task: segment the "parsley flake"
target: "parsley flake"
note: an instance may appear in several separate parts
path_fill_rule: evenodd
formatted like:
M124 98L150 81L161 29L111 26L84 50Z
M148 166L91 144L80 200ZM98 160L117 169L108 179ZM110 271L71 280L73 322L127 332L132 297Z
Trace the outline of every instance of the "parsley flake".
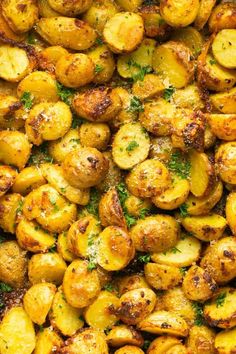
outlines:
M115 289L114 288L113 284L109 283L107 284L105 284L103 288L105 290L111 292Z
M197 302L194 302L192 305L193 308L195 313L195 317L194 324L197 326L202 326L204 324L203 311L203 305Z
M172 152L170 159L170 160L167 165L170 171L174 172L176 175L182 179L186 179L189 178L191 165L189 161L181 152L177 151L173 153Z
M151 259L151 258L150 254L144 254L146 255L141 255L138 257L138 261L140 261L142 263L149 263Z
M128 108L127 109L128 112L143 112L144 110L142 103L138 97L134 96L133 96L130 101L130 104Z
M93 215L98 216L98 206L100 197L99 193L95 188L91 188L90 193L90 198L89 202L85 207L88 212Z
M216 306L217 308L222 307L225 301L226 296L227 296L226 292L222 292L224 293L219 294L216 299L215 302L216 300Z
M134 71L136 72L132 74L132 77L133 81L143 81L146 74L147 74L153 71L152 70L151 66L143 66L131 59L127 62L129 68L131 68L132 67L137 69L137 71Z
M58 82L56 83L57 87L57 93L61 100L68 105L72 104L71 103L71 100L74 93L75 92L74 89L66 87L60 83Z
M213 65L217 63L215 59L210 59L209 61L210 65Z
M164 90L163 97L165 100L169 102L171 98L175 91L175 88L172 86L170 86Z
M97 74L103 71L104 69L104 67L98 64L97 65L96 63L94 71L96 75Z
M26 110L30 110L32 108L33 104L33 97L30 92L26 91L22 94L22 95L20 99L20 101L21 101L23 105Z
M130 152L134 150L138 147L139 147L139 144L135 141L134 140L130 142L126 148L126 151Z
M176 247L173 247L170 251L174 254L178 253L182 253L183 252Z
M0 282L0 292L5 292L7 293L12 292L13 288L9 285L3 282Z
M129 194L124 183L121 183L117 185L116 188L118 195L123 211L127 226L129 228L135 224L136 224L136 218L129 214L129 213L126 206L125 207L125 202L129 196Z
M188 205L186 203L182 204L179 208L179 209L181 217L185 218L186 217L188 216Z

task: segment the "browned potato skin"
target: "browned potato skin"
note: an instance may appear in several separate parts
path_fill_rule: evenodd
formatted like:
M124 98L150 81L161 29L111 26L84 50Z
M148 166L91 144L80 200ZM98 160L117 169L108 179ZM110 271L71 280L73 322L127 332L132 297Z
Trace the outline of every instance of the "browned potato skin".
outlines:
M191 353L198 354L213 354L215 353L215 349L214 344L215 334L214 330L204 325L205 326L195 326L191 327L189 332L189 336L186 343L187 347L190 349Z
M68 53L68 51L64 48L60 46L50 46L46 48L39 53L39 67L43 70L47 71L51 73L55 73L55 68L56 64L61 57L67 55Z
M0 244L0 280L10 285L15 288L19 288L24 286L25 282L25 278L27 270L27 263L26 252L22 250L19 246L16 241L8 241Z
M12 30L5 19L1 11L0 12L0 20L1 36L6 39L10 39L12 40L21 42L22 41L25 39L25 35L23 34L17 34L13 31Z
M94 148L81 148L80 149L70 153L67 155L62 165L64 173L64 176L71 185L76 188L88 188L98 184L105 178L109 165L108 161L101 152Z
M207 271L197 266L192 266L187 272L184 277L183 284L183 289L187 298L194 301L205 301L212 297L217 289L217 284Z
M235 141L233 142L229 142L222 144L221 144L216 153L215 157L216 169L219 174L221 178L224 182L232 184L236 184L236 169L235 165L236 157L236 143Z
M86 122L88 123L83 123L80 127L79 133L80 137L80 141L82 146L92 147L102 151L106 149L111 135L110 130L108 125L104 123L94 123Z
M140 346L140 347L144 344L144 340L140 332L136 331L134 327L132 326L123 325L119 325L113 327L107 336L107 343L112 347L118 347L129 344L132 345Z
M122 295L127 292L135 289L144 288L150 288L149 284L146 281L145 277L141 275L137 274L135 274L131 275L123 276L117 279L116 283L118 287L118 292L121 296Z
M225 210L226 214L226 218L229 226L234 236L235 235L236 237L236 220L235 216L236 210L236 194L235 192L231 192L228 196L226 202Z
M16 170L15 170L11 167L7 165L1 165L0 168L0 197L4 195L12 186L13 185L18 174Z
M197 0L191 0L190 2L186 0L180 0L182 1L176 0L161 0L160 3L160 11L162 16L166 22L170 25L174 27L185 27L192 23L195 19L196 18L199 6L199 1Z
M170 30L170 26L163 20L160 14L159 6L153 5L147 5L141 7L140 12L144 22L144 27L146 36L149 37L153 38L157 37L162 38L166 36Z
M74 98L73 103L73 107L77 114L83 118L93 122L106 122L112 119L120 112L121 108L121 100L117 92L110 88L100 87L98 88L90 89L82 93L77 94Z
M92 4L92 0L77 0L72 2L65 0L48 0L50 6L56 11L66 16L76 16L86 11Z
M235 29L236 27L236 4L232 1L229 2L221 3L213 9L210 18L208 22L209 30L212 32L217 32L222 29L227 29L227 28L231 29Z
M107 151L103 153L105 157L109 162L109 167L106 175L102 182L97 185L97 188L103 192L105 192L110 189L108 188L114 187L121 182L121 171L114 162L112 158L112 155L110 151Z
M101 221L102 226L106 227L111 225L115 226L119 226L125 228L127 227L122 208L119 199L118 194L115 188L111 188L110 190L103 195L99 203L99 217Z
M144 271L145 277L148 282L154 289L161 290L167 290L174 287L180 283L182 279L182 276L180 272L179 268L173 266L163 265L155 263L147 263L144 267Z
M38 168L34 166L30 166L25 168L17 175L14 183L12 189L13 192L18 193L24 196L30 192L34 189L42 185L47 183L46 179L43 177L41 172Z
M144 354L144 351L141 349L135 346L127 345L115 351L114 354L128 354L126 353L133 354Z
M4 194L0 199L0 227L6 232L14 234L15 233L16 225L19 221L21 212L20 210L23 202L23 199L20 194L14 193Z

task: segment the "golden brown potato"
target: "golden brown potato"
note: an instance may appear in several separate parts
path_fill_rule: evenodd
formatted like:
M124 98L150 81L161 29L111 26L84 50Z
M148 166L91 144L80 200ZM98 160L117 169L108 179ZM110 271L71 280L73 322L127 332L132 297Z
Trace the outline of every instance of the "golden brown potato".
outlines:
M209 325L214 326L221 328L231 328L235 326L236 320L235 318L236 306L235 300L236 292L234 288L224 287L219 289L217 293L209 303L205 304L204 309L204 316Z
M27 263L26 252L22 250L19 246L16 241L8 241L0 244L0 280L10 285L15 288L19 288L24 286L25 282L25 277L27 270Z
M92 4L92 0L78 0L71 2L70 2L63 0L48 0L49 5L53 8L52 9L66 16L76 16L86 11Z
M100 84L108 82L111 78L115 69L115 63L114 58L112 53L106 45L100 45L96 47L87 52L88 57L91 58L95 66L95 67L94 71L95 75L92 82Z
M49 103L40 103L36 105L32 108L26 121L25 126L26 133L30 141L35 145L40 145L45 140L55 140L60 138L66 134L70 128L72 121L72 114L67 104L63 102ZM56 125L57 129L53 129Z
M215 347L218 353L221 354L229 354L234 352L236 348L236 343L235 339L236 329L234 328L230 330L221 331L218 333L217 334L215 338Z
M94 123L86 122L88 123L83 123L80 127L79 133L80 135L80 141L82 146L91 147L95 148L99 150L106 150L108 144L111 136L110 129L108 125L104 123Z
M160 11L161 15L166 22L170 25L174 27L185 27L192 23L195 19L197 15L199 7L199 0L191 0L190 2L186 0L170 0L164 1L166 0L161 0L160 3Z
M76 88L83 86L90 83L93 79L95 74L95 67L93 62L87 55L82 53L76 54L68 54L60 58L56 64L55 71L56 76L58 80L62 84L67 87Z
M210 97L211 102L214 107L219 111L226 114L236 114L236 105L235 107L236 101L236 88L233 88L225 92L212 94Z
M127 345L125 345L125 346L115 351L114 354L144 354L144 351L141 349L135 346Z
M200 266L206 270L218 284L223 284L229 281L234 278L236 273L235 264L236 241L235 237L224 237L209 246L206 250L205 254L201 260Z
M224 67L231 69L235 69L236 67L235 60L236 62L236 48L235 44L236 38L236 29L226 29L222 30L216 35L212 44L212 51L214 56L218 63L222 65Z
M177 338L173 337L166 335L168 336L160 336L151 342L151 343L147 351L147 354L164 354L168 353L166 351L177 345L181 343Z
M130 215L131 215L138 218L142 218L147 215L150 211L152 206L152 202L148 199L143 199L136 197L132 195L129 195L127 199L126 199L124 203L125 207Z
M40 52L39 57L39 64L40 68L47 71L51 73L54 73L55 71L55 67L57 63L62 56L66 56L68 53L68 51L64 48L60 46L49 46Z
M235 235L236 237L236 217L235 219L236 211L236 193L234 192L232 192L228 195L225 208L226 215L226 219L231 230L234 236Z
M82 308L91 304L95 297L97 297L101 289L97 270L94 269L90 270L89 267L89 263L80 259L74 261L67 267L63 281L63 291L65 295L66 301L72 306L78 308Z
M113 52L118 53L132 52L141 42L143 37L144 31L144 26L143 21L141 16L135 13L131 12L121 12L116 14L108 20L104 27L103 34L105 41Z
M182 279L182 276L180 272L179 268L173 266L163 265L155 263L147 263L144 267L144 271L145 277L149 284L154 288L158 290L167 290L170 288L174 287L180 283Z
M214 354L215 352L214 339L215 341L215 332L211 329L205 326L194 326L190 328L190 329L186 344L190 351L197 354Z
M217 5L213 10L211 14L210 18L208 22L209 28L211 32L217 32L220 30L230 28L236 28L236 14L235 12L236 8L236 4L232 1L228 1L226 2L222 2Z
M192 55L191 50L184 44L180 42L170 41L161 45L156 48L153 54L153 68L156 73L161 72L161 76L165 79L167 78L170 84L177 88L182 88L186 86L192 81L194 73L194 63L192 59L191 61ZM199 0L192 0L197 1ZM175 13L172 14L176 15Z
M172 131L172 118L175 113L175 107L167 101L161 98L151 102L147 102L144 106L144 111L140 113L139 118L140 122L148 131L157 136L164 136L171 135Z
M90 89L82 93L78 93L74 98L73 103L73 107L77 114L83 118L93 122L105 122L110 120L114 118L118 114L121 109L121 101L119 96L117 92L111 88L101 87Z
M129 174L126 179L127 186L130 192L134 195L138 197L145 198L153 197L161 193L167 189L170 185L170 175L168 170L162 162L152 159L147 159L134 167L132 171Z
M215 135L218 138L223 140L230 141L236 140L236 114L218 114L212 113L214 114L208 114L207 116L207 120L210 127L212 131Z
M56 285L49 283L39 283L41 284L36 284L30 287L25 294L23 300L24 308L26 312L32 321L33 322L41 326L45 321L50 309L52 304L53 298L56 292Z
M143 81L139 80L135 82L134 83L132 87L132 93L137 97L142 100L143 100L154 97L163 93L165 87L160 77L154 74L148 74L144 76Z
M83 327L84 322L81 318L81 310L73 307L66 302L65 297L60 287L58 291L54 296L51 310L49 315L52 326L61 332L65 336L71 336L75 334L79 329Z
M197 85L193 84L191 84L182 89L178 89L174 92L172 97L175 104L178 108L184 108L196 110L200 110L204 108L204 103L201 97L201 92Z
M99 205L99 217L101 221L102 226L106 227L111 225L115 226L119 226L125 228L127 227L126 222L124 215L116 188L112 187L114 188L111 188L104 194L100 200Z
M116 283L118 288L118 293L121 295L129 291L141 288L150 288L150 287L145 278L145 277L139 274L132 274L134 275L130 275L119 277L121 278L116 279Z
M34 327L32 322L22 307L18 306L19 307L12 307L4 316L0 326L0 352L6 354L17 354L19 353L24 354L28 354L33 352L36 343Z
M25 39L25 35L24 33L19 34L19 33L17 34L11 29L8 23L5 19L1 10L0 15L0 22L1 34L3 38L10 39L12 40L21 42L22 41Z
M41 37L52 45L59 45L69 49L77 50L78 51L87 49L91 47L94 43L96 39L96 33L93 28L83 21L76 18L63 17L59 16L60 17L42 18L38 21L36 26L36 30L40 35Z
M20 194L14 193L10 194L5 194L4 196L0 197L0 227L6 232L14 234L15 232L16 226L19 221L20 217L22 211L23 199Z
M127 123L122 126L116 134L113 141L112 148L112 155L115 163L122 169L130 169L147 158L149 152L150 144L149 136L148 135L140 123Z
M117 271L125 268L134 257L135 252L133 243L131 238L129 234L123 229L117 226L108 226L100 233L97 242L97 263L104 269L108 271Z
M36 340L36 344L34 352L34 354L50 354L52 350L58 350L62 347L63 343L63 341L60 337L52 328L53 327L46 327L48 328L43 328L43 331L37 333Z
M224 182L232 184L236 184L236 167L235 163L236 157L236 143L235 141L233 142L228 142L220 145L217 151L215 157L215 161L218 174L219 173L220 177Z
M182 219L182 224L187 231L194 234L194 236L198 238L203 241L210 241L219 239L222 236L225 229L227 225L227 222L225 218L220 215L216 214L208 214L210 215L202 216L188 216Z
M103 330L110 328L118 321L118 317L114 313L119 304L119 298L111 292L107 291L101 291L97 298L85 309L84 313L84 317L88 325L93 328Z
M66 264L62 258L56 253L46 253L42 254L36 254L32 256L29 262L28 269L28 273L29 279L32 284L36 284L46 282L52 283L58 285L62 284L63 277L66 270Z
M151 143L150 152L149 154L150 158L155 158L163 162L167 162L170 160L171 156L175 149L174 148L172 144L171 138L169 136L165 136L163 137L159 137L151 138Z
M131 345L142 346L144 343L141 333L137 331L134 327L125 325L115 325L117 326L113 326L107 336L107 342L110 346L115 347L120 347L124 345Z
M19 84L17 88L17 93L18 97L22 97L25 91L30 93L34 103L47 102L57 102L59 99L57 92L57 88L56 81L50 74L42 71L35 71L24 78Z
M22 103L15 96L2 93L0 93L0 127L1 129L5 129L9 128L12 130L16 130L24 126L24 120L20 117L18 116L20 111L21 111Z
M0 197L2 196L11 188L15 181L18 174L16 170L13 168L9 166L5 165L1 165L0 168Z
M179 227L175 219L168 215L154 215L146 217L142 220L138 220L136 225L132 227L131 232L130 230L131 237L134 243L135 249L142 252L163 252L170 248L174 247L177 242L179 234Z
M108 354L108 347L106 342L106 338L105 334L101 331L94 329L91 328L87 328L83 330L85 331L80 332L65 342L65 346L60 350L61 354L75 354L79 352L81 354Z
M139 113L135 110L131 109L133 96L128 90L122 87L118 87L114 88L114 90L118 95L120 97L121 103L121 109L116 118L111 121L110 120L111 127L115 129L115 130L119 128L124 124L133 123L137 120L138 114Z
M14 183L12 189L13 192L18 193L24 196L27 194L32 190L44 184L46 184L46 181L42 174L41 170L38 167L32 166L24 168L18 175L17 175Z
M113 310L119 317L123 322L129 325L136 325L150 314L153 310L155 306L156 300L156 296L152 289L145 288L141 288L139 289L135 289L127 292L120 297L119 304L118 308Z
M146 36L151 38L155 37L162 38L169 34L170 27L161 16L160 13L159 6L149 4L146 5L142 6L140 10L140 15L142 16L144 23L144 27Z
M122 180L121 171L114 162L113 158L112 157L112 153L109 151L107 151L103 153L105 157L109 162L109 167L106 175L102 182L97 185L97 188L103 192L105 192L109 190L109 188L117 186L121 181Z
M203 45L203 38L199 31L198 31L194 28L190 26L183 28L175 29L171 36L171 40L175 41L179 41L185 44L191 51L195 58L196 57L197 57L201 51L201 49Z
M75 188L88 188L95 185L99 184L105 177L108 169L109 163L108 161L101 152L94 148L88 147L81 147L81 148L68 154L63 162L62 166L65 179Z
M68 246L67 232L61 232L63 233L59 234L57 241L57 251L62 258L66 261L69 262L71 262L77 257L69 251Z
M38 10L37 5L35 0L31 0L27 2L23 0L15 1L17 0L2 0L1 6L3 15L8 24L13 31L17 33L23 33L29 31L33 26L38 19Z
M167 311L155 311L138 323L137 327L141 330L147 332L155 334L169 334L174 336L187 337L189 328L185 320L181 317L173 312Z
M49 4L48 1L49 0L38 0L38 5L39 13L40 17L46 17L44 18L51 17L55 17L60 16L60 14L52 9Z
M199 30L201 30L207 22L211 14L213 8L216 2L216 0L199 0L200 3L197 15L194 23L195 27Z
M189 268L184 277L183 284L183 290L187 298L194 301L205 301L212 297L216 291L217 290L217 286L215 281L210 275L207 271L203 270L201 267L195 266L191 266L193 267Z

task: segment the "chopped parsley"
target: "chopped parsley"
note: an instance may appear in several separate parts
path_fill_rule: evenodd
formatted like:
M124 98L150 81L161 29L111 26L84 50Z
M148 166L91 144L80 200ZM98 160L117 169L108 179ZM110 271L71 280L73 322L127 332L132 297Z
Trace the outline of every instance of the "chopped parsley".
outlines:
M139 215L140 219L144 219L147 215L149 213L149 209L145 208L142 208L139 213Z
M17 209L16 210L16 214L21 214L22 213L23 205L23 200L19 200Z
M210 65L213 65L217 63L215 59L210 59L209 61Z
M53 158L49 155L48 148L48 144L47 142L43 142L39 147L35 147L34 145L32 152L28 161L29 165L38 165L42 163L47 162L51 163L53 162Z
M146 255L141 255L138 257L138 261L140 261L142 263L149 263L151 259L151 258L150 254L144 254Z
M6 239L3 235L0 235L0 243L4 242Z
M97 266L95 262L91 260L90 259L87 267L87 268L90 272L91 271L95 269L96 269Z
M194 324L197 326L202 326L204 324L203 311L203 305L197 302L194 302L192 305L193 308L195 313L195 317Z
M100 37L96 38L95 44L96 43L98 45L103 45L103 41L101 37Z
M145 352L149 347L151 343L151 341L147 340L145 340L142 348Z
M97 65L96 63L94 71L96 75L97 74L103 71L104 69L104 67L98 64Z
M188 205L186 203L182 204L179 208L179 209L181 217L185 218L186 217L188 216Z
M66 187L61 187L60 190L63 194L64 193L66 192Z
M183 277L186 273L187 272L187 268L186 267L182 267L180 268L179 269L182 276L183 274Z
M216 306L217 308L222 307L225 301L226 296L227 296L226 292L222 292L224 293L219 294L216 299L215 302L216 300Z
M136 218L129 214L126 205L125 207L125 202L129 196L128 192L124 183L121 183L117 185L116 188L118 195L123 211L124 215L127 225L128 229L129 228L135 224L136 224Z
M88 239L88 244L87 242L88 246L89 247L90 247L94 244L94 240L97 235L93 233L91 234L89 234Z
M4 292L8 293L13 291L13 288L9 285L3 282L0 282L0 292Z
M143 81L146 74L147 74L153 71L152 70L151 66L143 66L134 61L135 60L130 59L127 63L129 68L131 69L131 67L136 68L137 70L136 72L132 74L132 77L133 81Z
M138 97L134 96L133 96L130 101L130 104L128 108L127 109L128 112L143 112L144 110L142 103Z
M56 253L57 251L57 247L58 246L54 245L47 250L51 253Z
M29 32L27 38L27 40L28 44L33 45L37 43L37 39L35 37L33 33Z
M30 92L26 91L22 94L22 95L20 99L21 102L26 110L30 110L32 108L33 104L33 97Z
M134 150L138 147L139 147L139 144L135 141L134 140L130 142L126 148L126 151L130 152Z
M177 151L173 153L172 152L170 160L167 165L170 171L174 172L176 175L182 179L186 179L189 178L191 165L189 161L181 152Z
M85 207L88 212L93 215L98 216L98 206L100 197L99 193L96 188L91 188L90 193L90 198L89 202Z
M42 324L37 326L39 326L39 332L43 332L44 330L44 328Z
M65 86L58 82L56 83L57 87L57 91L58 95L62 101L68 105L72 104L71 103L71 99L75 91L73 90L75 89L65 87Z
M181 250L180 250L176 247L174 247L169 251L174 254L178 253L182 253Z
M107 284L105 284L103 288L105 290L111 292L115 289L114 288L113 284L109 283Z
M74 129L75 129L79 127L84 123L84 119L76 115L73 115L73 118L71 128ZM76 140L78 140L77 138Z
M163 97L165 100L169 102L171 98L175 91L175 88L172 86L170 86L164 90Z

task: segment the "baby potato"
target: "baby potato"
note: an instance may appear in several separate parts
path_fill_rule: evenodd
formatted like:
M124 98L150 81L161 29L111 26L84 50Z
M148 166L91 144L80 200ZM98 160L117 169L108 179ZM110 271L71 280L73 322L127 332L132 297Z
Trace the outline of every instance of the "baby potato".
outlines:
M61 138L70 128L72 121L72 114L68 105L63 102L59 102L53 103L46 102L44 103L40 103L36 105L32 108L26 121L25 126L26 133L29 139L33 144L38 146L45 140L55 140ZM56 125L57 129L53 129Z
M176 243L174 247L163 253L153 253L151 257L152 261L157 263L175 266L178 267L185 267L191 265L199 259L201 250L201 245L200 241L196 238L191 236L185 236L183 235L180 240Z
M197 85L193 84L191 84L182 89L175 90L172 97L175 104L178 108L185 108L195 110L200 110L204 108L204 103L201 97L201 92Z
M205 304L203 312L204 312L204 316L209 325L214 326L221 328L231 328L235 326L236 322L235 316L236 308L235 295L236 297L236 289L228 287L223 287L225 288L220 288L218 292L210 302L210 303ZM218 305L220 301L220 306Z
M58 192L67 198L70 202L75 203L81 205L87 205L89 201L89 197L90 197L88 189L81 189L75 188L69 185L65 179L63 174L63 170L61 166L53 164L49 164L44 163L46 164L41 164L40 168L42 172L43 175L50 185L55 188Z
M12 0L2 0L1 7L3 16L12 30L17 33L23 33L29 31L33 26L38 19L38 10L37 5L35 0L31 0L27 2L23 0L18 1Z
M235 141L233 142L228 142L220 145L215 155L215 160L217 172L219 173L220 177L224 182L232 184L236 184L236 162L235 164L236 158L236 143Z
M161 79L157 75L153 74L147 74L146 76L145 74L143 81L139 80L135 82L134 83L132 87L132 93L137 97L142 100L144 100L160 94L164 91L165 87Z
M181 343L177 338L170 336L159 336L159 337L153 340L148 348L147 353L148 354L166 354L166 351L177 345Z
M148 214L149 213L152 206L152 204L150 200L148 199L141 199L132 195L129 195L127 199L125 200L124 204L129 214L135 217L140 218L138 217L142 218Z
M136 12L142 3L142 0L129 0L128 2L125 0L117 0L118 5L123 9L126 11L132 12Z
M226 219L230 228L232 232L232 234L236 236L236 217L235 219L236 211L236 192L232 192L228 195L225 208L226 215Z
M73 151L67 155L62 165L64 176L67 181L71 185L76 188L88 188L96 185L100 183L105 177L108 169L109 163L108 161L101 152L94 148L88 147L81 147L80 149Z
M59 255L58 253L46 253L42 254L36 254L32 256L29 262L28 269L28 273L29 279L32 284L35 284L47 282L59 285L62 283L63 278L65 271L67 267L64 261Z
M204 254L201 260L200 266L206 270L215 281L219 284L223 284L233 279L236 275L235 261L236 247L236 237L224 237L214 243L209 245Z
M176 29L175 30L171 36L171 40L176 41L182 42L184 44L189 48L194 56L196 58L199 54L203 45L203 38L199 31L198 30L190 26L188 27Z
M63 343L63 341L60 337L52 328L53 327L46 327L48 328L43 328L43 331L37 333L35 351L34 349L34 354L49 354L54 350L58 350L62 347Z
M135 252L132 240L129 234L123 229L117 226L108 226L99 234L97 242L97 263L104 269L108 271L117 271L125 268L134 257Z
M144 111L140 113L139 118L140 122L148 131L157 136L164 136L171 135L172 129L172 119L175 113L175 107L167 101L161 98L151 102L147 102L144 106Z
M68 53L68 51L64 48L60 46L49 46L41 51L39 55L39 65L42 69L47 71L51 73L54 73L55 71L55 67L58 61L62 56L66 56Z
M174 287L180 283L182 279L182 276L180 272L179 268L173 266L163 265L155 263L148 263L144 265L144 271L145 277L148 282L154 289L161 290L167 290Z
M207 116L207 120L211 129L211 131L215 134L217 138L228 141L231 141L236 140L236 114L216 114L212 113L214 114L208 114Z
M14 193L10 194L6 194L1 197L0 198L0 226L3 230L4 231L13 234L15 233L16 225L18 221L19 223L19 213L20 215L22 209L23 199L20 194Z
M212 32L217 32L223 29L235 29L236 27L236 15L235 11L236 9L236 5L233 1L227 2L229 1L225 2L222 2L217 5L213 10L211 14L210 18L208 22L209 30Z
M170 186L170 175L168 170L162 162L152 159L148 159L135 166L131 172L127 175L126 181L128 189L131 193L137 197L146 198L150 198L162 193L164 191Z
M131 275L123 276L115 280L118 287L118 293L121 295L129 291L141 288L150 288L150 287L145 278L145 277L139 274L133 274Z
M9 39L15 41L22 42L25 38L25 33L17 34L13 31L12 30L8 23L5 19L1 10L0 15L0 22L1 34L3 38Z
M96 88L90 89L82 93L78 93L74 98L73 103L73 107L77 114L83 118L93 122L105 122L115 118L121 109L121 102L120 97L116 91L110 88L106 87L100 87Z
M52 326L61 332L65 336L70 336L74 335L77 331L83 327L84 322L81 318L81 310L73 307L66 302L65 297L60 287L58 291L54 296L51 310L49 315Z
M55 73L58 80L62 84L67 87L76 88L83 86L90 83L93 79L95 74L95 67L93 62L86 54L80 53L74 54L68 54L60 58L56 64Z
M110 18L106 23L103 32L103 36L105 41L113 52L120 53L131 52L136 49L141 42L143 38L144 30L144 26L143 21L141 16L135 13L131 12L119 12Z
M81 145L87 147L92 147L102 151L106 149L111 137L110 129L108 125L104 123L92 123L89 122L81 124L79 132Z
M67 155L68 154L73 151L79 148L80 146L80 141L79 130L77 129L70 129L63 137L58 140L49 142L48 150L50 155L57 163L62 163Z
M109 151L107 151L103 153L103 154L108 161L109 163L109 167L106 175L102 182L100 182L97 186L97 187L100 191L105 192L109 190L109 188L117 186L121 181L122 180L121 171L114 162L113 158L112 157L112 153Z
M59 98L57 90L56 80L48 73L41 71L34 71L34 72L25 77L19 84L17 88L17 93L18 97L22 97L25 92L29 92L33 98L34 104L44 102L58 102Z
M203 29L204 26L207 22L211 14L213 8L216 2L216 0L200 0L200 3L197 15L194 23L195 27L199 30Z
M52 304L53 298L56 292L56 285L49 283L39 283L41 284L36 284L30 287L25 294L23 300L24 308L26 312L32 321L33 322L41 326L45 321L50 309Z
M101 231L101 227L98 223L98 221L93 215L88 215L81 218L72 224L69 229L67 235L68 249L74 254L80 257L84 258L89 256L91 251L93 251L94 247L94 243L98 235Z
M69 251L68 246L67 232L61 232L63 233L59 234L57 242L57 251L62 258L67 262L71 262L77 257Z
M7 241L0 244L0 280L8 284L14 288L20 288L24 287L25 283L25 277L27 270L27 261L26 252L20 248L16 241Z
M236 88L233 88L225 92L212 94L210 97L211 102L214 107L215 108L222 113L229 114L236 114L236 105L235 107L236 99ZM219 116L222 117L223 117L223 115Z
M234 328L230 330L221 331L218 333L217 334L215 338L215 347L218 353L221 354L228 354L233 353L234 350L235 352L236 346L236 338L235 333L236 335L236 329Z
M66 301L72 306L76 308L82 308L87 306L91 304L93 300L97 297L101 289L97 269L89 270L88 268L89 262L79 259L73 261L67 268L64 276L63 283L63 291L65 295Z
M30 156L30 144L27 137L24 133L16 131L2 130L4 131L0 131L0 161L5 164L16 166L20 170L22 170L27 162Z
M188 354L189 352L186 347L182 344L178 344L176 345L175 345L168 350L167 350L166 354Z
M46 41L51 45L58 45L66 48L75 50L79 51L89 49L95 42L96 38L96 34L95 30L91 27L87 23L76 18L72 18L59 16L58 17L42 18L37 22L36 29L37 33Z
M227 222L225 218L220 215L216 214L208 214L210 215L202 216L188 216L182 219L182 224L187 231L193 233L195 237L203 241L210 241L219 239L222 236L225 229L227 225Z
M149 37L153 38L157 37L162 38L169 34L168 33L170 29L170 26L163 19L160 14L159 6L157 6L154 4L147 5L149 4L142 6L140 10L139 10L144 22L144 27L146 36Z
M135 346L127 345L115 351L114 354L144 354L144 351L141 349Z
M130 344L131 345L142 346L144 343L141 333L137 331L134 327L125 325L121 324L123 325L119 325L113 326L107 336L107 342L109 346L116 347L121 347L121 346Z
M186 179L182 179L176 175L172 174L172 183L171 187L166 190L161 194L153 198L152 197L152 202L159 208L166 210L172 210L177 208L185 202L188 196L190 189L190 185L188 180Z
M87 52L88 57L92 60L95 66L95 70L94 71L95 75L93 79L94 84L95 83L100 84L108 82L111 78L114 72L115 68L115 61L112 53L106 45L100 45L94 48L93 48Z
M191 0L190 2L187 0L161 0L160 3L160 11L161 15L163 18L170 26L175 27L185 27L192 23L195 19L198 13L199 7L199 0Z
M139 322L137 326L140 330L151 333L156 334L169 334L174 336L183 337L187 337L189 329L187 323L182 317L178 315L173 312L167 311L154 311L148 316L140 322Z
M142 252L163 252L170 248L175 246L178 240L179 232L179 227L175 219L168 215L157 215L153 216L149 216L137 221L136 225L131 228L130 233L132 239L134 243L135 249Z
M49 4L48 0L38 0L38 8L40 17L46 18L51 17L55 17L60 16L60 14L52 9Z
M26 167L22 170L20 172L16 177L15 181L12 187L12 191L15 193L18 193L24 196L30 192L34 189L41 186L41 185L46 184L46 180L43 176L41 171L38 167L34 166L29 166L31 167Z
M92 0L76 0L72 2L68 2L63 0L48 0L49 5L51 6L53 10L60 13L65 16L73 16L75 17L80 14L86 11L92 4Z
M34 327L32 322L23 308L18 306L19 307L12 307L5 315L2 320L0 327L0 352L6 354L28 354L33 352L36 343Z
M236 29L224 29L219 32L218 32L213 41L212 46L212 52L218 63L224 67L231 69L235 69L236 67L236 44L235 46L236 38Z
M104 0L102 1L98 0L94 0L89 8L83 15L82 19L86 22L91 26L97 30L99 34L102 34L105 25L108 20L119 11L119 9L116 3L111 0Z
M119 306L115 312L123 322L129 325L136 325L150 314L153 310L155 306L156 300L156 295L153 290L146 288L139 288L141 289L136 289L129 291L125 293L120 297Z
M210 275L209 273L200 267L196 266L191 266L193 267L189 268L184 277L183 282L183 290L187 298L194 301L205 301L212 297L213 296L217 289L217 285L215 281Z
M127 227L126 222L124 215L119 198L118 194L115 187L113 187L108 190L101 198L99 204L99 216L102 226L106 227L107 226L113 225L114 226L118 226L126 228Z
M48 250L52 247L53 247L55 243L55 239L52 234L50 234L44 230L36 223L32 221L29 221L25 219L21 219L19 223L16 228L16 237L18 242L20 246L21 247L26 250L35 253L44 252Z
M215 341L215 333L212 329L208 327L203 325L204 326L192 326L190 329L186 344L189 349L193 352L197 354L214 354L215 352L214 339Z
M108 354L108 347L106 342L106 338L105 334L101 331L95 329L89 328L87 328L82 331L76 334L76 335L65 342L65 346L60 350L61 354L74 354L78 353L83 354Z
M171 139L169 136L166 136L162 137L152 137L151 140L151 145L149 155L150 158L155 158L163 162L167 162L170 160L171 156L175 149L174 148L172 144Z
M101 291L97 298L85 309L84 313L84 317L88 325L93 328L103 330L112 326L118 321L118 317L114 314L112 312L118 307L119 303L119 298L111 292L107 291Z
M130 169L147 158L149 152L150 144L149 136L148 135L140 123L127 123L122 126L116 134L113 141L112 150L112 155L115 163L122 169Z
M0 168L0 197L2 196L11 188L15 181L18 174L16 170L13 168L9 166L5 165L1 165Z

